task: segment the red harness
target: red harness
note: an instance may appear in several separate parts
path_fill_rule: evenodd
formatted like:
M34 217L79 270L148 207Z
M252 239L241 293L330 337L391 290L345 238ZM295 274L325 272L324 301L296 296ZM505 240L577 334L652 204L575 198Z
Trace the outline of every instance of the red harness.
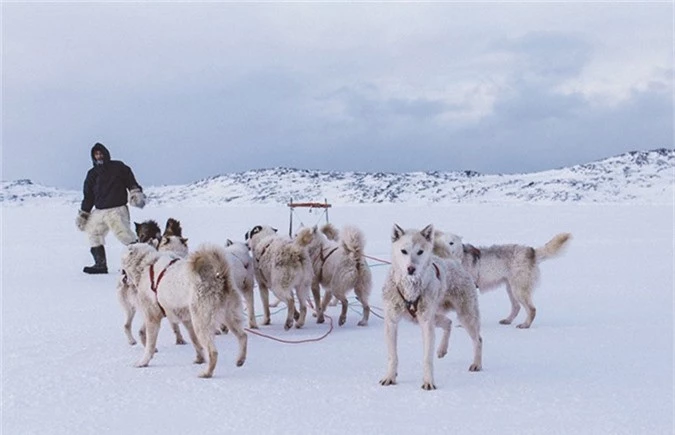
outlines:
M154 264L150 265L149 272L151 286L151 290L156 294L157 303L161 310L163 315L166 316L166 312L165 311L159 302L158 298L157 289L165 273L169 267L179 260L179 258L175 258L169 262L159 274L155 283Z

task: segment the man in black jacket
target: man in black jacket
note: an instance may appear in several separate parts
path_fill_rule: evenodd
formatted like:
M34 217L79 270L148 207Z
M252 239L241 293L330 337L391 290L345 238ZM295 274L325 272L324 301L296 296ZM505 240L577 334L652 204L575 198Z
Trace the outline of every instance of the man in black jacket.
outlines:
M132 206L143 208L145 204L145 197L141 187L137 182L131 169L121 161L111 160L110 154L107 148L101 143L96 143L91 150L91 155L93 166L87 173L83 189L84 197L76 221L77 228L87 232L91 248L90 251L96 263L92 266L84 267L83 272L91 274L108 274L104 244L106 236L109 230L125 245L135 242L137 237L130 227L130 218L127 202Z

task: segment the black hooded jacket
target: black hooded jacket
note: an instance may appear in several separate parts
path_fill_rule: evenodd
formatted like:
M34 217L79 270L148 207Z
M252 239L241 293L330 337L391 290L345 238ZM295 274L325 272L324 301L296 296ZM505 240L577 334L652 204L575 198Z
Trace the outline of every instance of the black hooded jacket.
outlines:
M81 211L90 212L94 206L97 209L107 209L116 207L126 205L128 201L128 190L137 188L143 190L137 182L131 169L121 161L117 161L111 160L110 154L107 148L103 144L97 143L91 148L91 156L93 167L87 173L83 188L84 198L81 205ZM104 163L99 165L94 158L94 152L97 150L102 151L104 155Z

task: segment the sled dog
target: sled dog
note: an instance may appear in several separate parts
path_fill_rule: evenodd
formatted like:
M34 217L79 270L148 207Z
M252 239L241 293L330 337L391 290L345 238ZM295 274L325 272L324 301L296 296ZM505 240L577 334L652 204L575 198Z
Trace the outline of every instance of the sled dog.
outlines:
M264 312L263 325L268 325L270 321L269 300L269 290L271 290L277 298L285 302L288 308L286 321L283 327L287 330L291 328L295 319L297 328L304 326L307 311L306 302L309 297L312 275L312 267L307 250L295 241L278 235L275 229L269 226L263 226L257 225L245 234L245 238L251 250L254 261L255 276L259 287ZM293 289L295 289L299 302L300 307L298 316L294 303Z
M495 245L477 248L469 244L463 244L460 236L454 234L437 231L434 252L438 255L446 258L451 257L460 261L465 269L470 273L481 293L495 288L504 283L511 303L511 313L498 323L506 325L511 324L518 314L522 305L525 309L527 316L524 322L517 325L518 328L529 328L534 320L537 311L532 301L533 292L540 275L538 264L543 261L558 256L571 238L570 233L561 233L555 236L543 246L537 248L516 244Z
M434 235L433 225L429 225L421 230L405 230L394 224L392 236L392 263L383 287L383 299L385 311L385 336L388 352L388 366L386 374L380 381L381 385L391 385L396 383L398 366L397 345L398 322L403 318L418 324L422 328L423 344L423 390L435 390L433 370L433 350L435 343L435 326L440 327L444 332L436 354L440 359L447 354L452 321L444 314L451 310L456 311L459 320L474 342L474 359L468 371L480 371L482 367L482 339L480 335L480 320L476 289L471 277L456 261L443 259L433 255Z
M243 297L246 304L249 328L254 329L258 328L255 316L253 287L255 278L254 263L252 257L250 256L248 247L245 243L239 242L234 242L227 238L225 246L225 251L230 266L231 274L235 287Z
M138 290L138 303L144 314L147 334L147 341L143 356L135 366L146 367L154 355L161 319L165 316L173 323L181 322L187 329L196 352L195 364L205 362L204 347L208 354L208 366L199 376L207 378L212 377L218 358L218 353L214 343L214 331L222 322L233 332L239 343L239 352L236 363L239 367L245 363L247 349L247 336L242 326L242 307L240 295L234 288L231 280L229 266L223 248L211 245L204 245L184 259L159 252L147 244L132 244L127 247L122 256L122 264L129 277Z
M305 242L312 262L313 270L312 291L317 309L317 323L324 323L324 312L334 295L341 304L341 312L338 323L341 327L345 323L348 307L347 294L352 288L362 305L363 312L362 319L358 322L358 326L367 326L370 312L368 301L372 285L371 273L364 257L365 238L361 230L352 226L345 226L340 233L339 242L329 240L324 233L316 227L310 228L302 228L295 239ZM320 285L326 290L322 301L320 301Z

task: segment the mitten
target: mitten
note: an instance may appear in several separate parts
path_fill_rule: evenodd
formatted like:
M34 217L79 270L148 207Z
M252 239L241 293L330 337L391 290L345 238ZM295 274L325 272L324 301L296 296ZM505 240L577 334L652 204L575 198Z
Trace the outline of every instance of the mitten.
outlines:
M85 211L79 210L75 221L77 228L81 231L85 231L86 226L90 213Z
M129 204L134 207L140 208L142 209L145 205L146 201L146 197L144 193L139 188L135 188L130 190L129 197Z

